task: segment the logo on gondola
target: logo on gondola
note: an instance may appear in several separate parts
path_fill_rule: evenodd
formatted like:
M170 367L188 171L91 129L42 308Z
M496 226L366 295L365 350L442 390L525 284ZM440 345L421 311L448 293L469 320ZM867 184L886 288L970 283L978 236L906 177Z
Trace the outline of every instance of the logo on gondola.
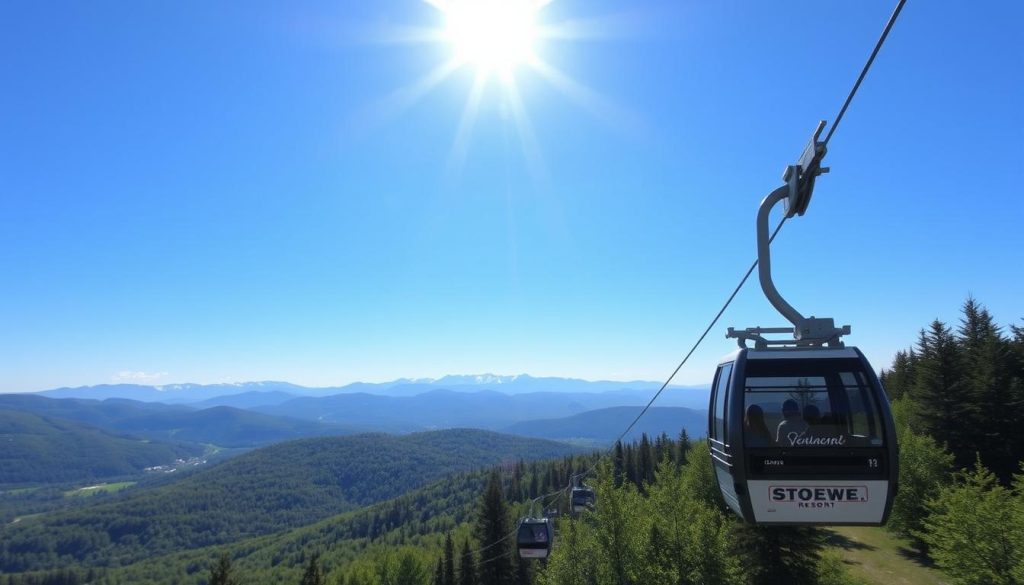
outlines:
M787 438L791 446L798 447L819 447L842 446L846 445L846 439L845 435L840 435L833 437L825 437L805 436L807 432L794 432L787 433Z
M794 503L801 508L833 508L839 503L864 503L868 501L868 491L866 486L827 486L817 487L813 486L795 487L773 486L769 488L770 500L774 503Z

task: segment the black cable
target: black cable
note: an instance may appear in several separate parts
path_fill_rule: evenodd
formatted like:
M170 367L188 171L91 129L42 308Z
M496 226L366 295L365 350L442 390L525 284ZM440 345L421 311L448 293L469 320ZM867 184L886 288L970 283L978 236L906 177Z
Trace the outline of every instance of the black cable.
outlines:
M756 258L739 283L705 330L679 364L653 397L625 430L619 436L613 444L617 443L622 440L649 409L706 337L742 288L758 264L758 260ZM787 219L785 214L769 238L769 245L773 242ZM596 467L596 463L580 474L573 475L571 480L580 477L586 476Z
M872 52L842 107L830 128L828 133L823 141L826 146L843 117L846 111L872 64L875 58L886 39L904 5L906 0L899 0Z

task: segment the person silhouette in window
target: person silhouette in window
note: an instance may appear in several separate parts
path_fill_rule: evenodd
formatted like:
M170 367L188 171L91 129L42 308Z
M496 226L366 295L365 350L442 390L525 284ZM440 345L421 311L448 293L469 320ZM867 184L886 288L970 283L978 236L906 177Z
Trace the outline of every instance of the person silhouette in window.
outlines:
M765 447L772 446L773 442L770 432L765 421L763 409L758 405L750 405L747 409L744 421L745 445L752 447Z
M798 403L792 399L788 399L783 404L783 419L778 426L776 434L776 441L779 446L796 446L796 440L804 434L808 429L807 422L803 419Z
M548 538L547 530L545 526L540 526L534 528L535 541L540 543L547 542Z

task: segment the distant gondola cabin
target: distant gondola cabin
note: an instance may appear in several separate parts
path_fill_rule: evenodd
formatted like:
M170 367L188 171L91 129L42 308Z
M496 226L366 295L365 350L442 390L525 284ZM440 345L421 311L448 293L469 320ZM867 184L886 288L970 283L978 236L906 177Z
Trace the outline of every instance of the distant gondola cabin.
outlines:
M554 539L553 526L548 518L525 518L520 523L517 533L517 546L520 558L537 558L544 559L548 557Z

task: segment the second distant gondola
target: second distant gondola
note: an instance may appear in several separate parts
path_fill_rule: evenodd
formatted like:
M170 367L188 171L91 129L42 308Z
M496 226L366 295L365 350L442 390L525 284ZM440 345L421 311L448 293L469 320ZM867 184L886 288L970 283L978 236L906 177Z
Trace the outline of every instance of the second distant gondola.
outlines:
M595 506L596 500L596 495L593 489L586 486L572 488L571 495L571 504L573 513L580 513L591 509Z

